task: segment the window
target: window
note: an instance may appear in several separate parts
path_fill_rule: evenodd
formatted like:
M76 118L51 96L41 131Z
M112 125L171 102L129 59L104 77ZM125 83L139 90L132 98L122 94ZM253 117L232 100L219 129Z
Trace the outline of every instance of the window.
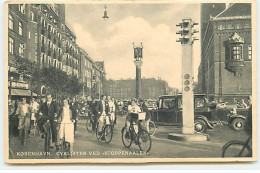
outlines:
M13 54L14 46L14 42L13 38L9 37L9 53Z
M25 5L23 4L19 4L19 11L23 14L25 14Z
M225 29L225 25L223 24L219 24L218 26L218 30L224 30Z
M252 58L252 46L250 46L252 45L248 46L248 59L251 60Z
M251 28L251 22L249 21L245 21L244 24L244 28Z
M9 29L13 30L13 16L9 14L9 24L8 22Z
M31 37L30 30L28 33L28 39L32 38Z
M176 107L176 103L175 98L166 98L164 99L163 99L162 103L161 107L162 106L161 108L168 109L175 109Z
M36 63L38 58L37 57L37 51L35 51L35 61Z
M19 56L24 57L24 44L20 44L19 47Z
M236 23L235 25L235 29L241 29L241 24L240 23Z
M21 22L19 22L19 35L21 35L22 37L23 33L23 27Z
M228 22L227 25L226 29L234 29L234 23L232 22Z
M204 108L205 104L205 102L203 98L195 98L195 109L197 109Z
M35 43L38 43L38 35L36 31L35 36Z
M242 54L242 46L235 46L231 47L231 58L230 56L231 60L239 60L243 59Z
M35 17L34 12L31 12L31 21L35 21Z

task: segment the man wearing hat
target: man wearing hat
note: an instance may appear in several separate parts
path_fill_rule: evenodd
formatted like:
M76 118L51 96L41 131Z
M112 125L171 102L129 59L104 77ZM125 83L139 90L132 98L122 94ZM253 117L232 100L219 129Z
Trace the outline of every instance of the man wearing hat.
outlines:
M147 132L149 133L149 124L151 117L151 115L148 109L147 105L147 101L142 100L144 99L139 99L139 102L142 109L142 111L146 113L145 121L142 122L142 126L146 127Z

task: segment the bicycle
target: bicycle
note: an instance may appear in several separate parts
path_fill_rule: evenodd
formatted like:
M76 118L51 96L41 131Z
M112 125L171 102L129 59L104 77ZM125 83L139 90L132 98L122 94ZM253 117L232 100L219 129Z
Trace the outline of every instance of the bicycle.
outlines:
M91 114L87 119L86 126L88 132L93 132L93 127L94 119L94 115Z
M49 120L48 120L44 123L43 127L44 125L45 137L44 146L45 152L49 152L50 150L50 146L51 132L51 125Z
M34 139L34 141L37 142L39 138L40 134L40 131L38 125L37 120L33 120L35 121L33 124L31 130L30 128L30 133L29 137L35 138Z
M74 126L74 122L72 122L70 123L59 123L60 125L63 124L65 125L63 127L63 137L61 141L60 142L59 149L60 159L64 159L66 154L67 157L68 159L71 154L70 151L70 142L67 142L65 136L65 126L66 126L65 124L71 124L73 123Z
M28 133L28 129L24 126L29 123L26 123L26 119L28 122L28 115L24 115L26 116L22 116L18 118L23 120L19 120L22 121L22 127L23 128L19 129L20 133L19 135L22 146L25 146L27 138Z
M250 146L249 147L249 143L251 139L251 137L250 137L245 141L239 141L237 140L231 141L225 144L222 149L223 150L222 155L222 157L252 157L252 150Z
M112 126L110 115L106 115L105 117L104 115L104 123L102 127L102 129L99 133L99 122L97 122L96 129L96 138L99 140L104 137L104 141L107 143L111 142L113 135L113 124ZM107 122L106 117L110 118L109 119L109 123Z
M141 121L145 119L136 118L135 119L133 115L130 121L130 126L128 130L126 124L122 129L121 134L122 132L122 141L124 146L128 148L132 145L132 142L135 142L136 145L138 145L141 151L149 152L151 148L152 144L150 134L142 127L141 122ZM138 133L134 128L134 125L137 125L138 129ZM130 115L131 117L131 114Z
M150 136L153 136L155 134L156 130L156 126L154 122L150 120L149 123L149 132Z

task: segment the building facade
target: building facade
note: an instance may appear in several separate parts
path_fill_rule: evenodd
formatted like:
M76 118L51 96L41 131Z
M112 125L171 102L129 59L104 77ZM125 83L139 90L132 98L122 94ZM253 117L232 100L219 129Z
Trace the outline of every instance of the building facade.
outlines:
M118 100L129 100L135 97L136 83L135 79L127 79L123 80L107 80L106 85L106 87L104 91L104 94L113 97ZM172 94L170 91L171 89L165 81L160 79L157 80L153 78L144 79L144 77L141 82L141 98L146 99L158 99L159 96L167 94Z
M76 44L76 36L66 24L65 21L65 4L9 4L8 29L8 52L9 80L16 81L27 83L31 80L17 70L20 65L18 60L28 60L35 66L40 69L44 67L53 67L62 71L66 72L67 75L76 77L83 85L82 91L83 95L91 95L92 83L93 67L95 63L88 55L85 51ZM99 72L98 76L104 76L104 72L98 66L94 70ZM42 91L33 91L40 95ZM103 87L103 79L99 81ZM27 89L30 88L29 84ZM104 67L104 61L103 63L103 69Z
M252 37L251 14L251 4L243 3L236 3L234 4L218 4L218 6L212 4L202 5L201 22L201 61L198 74L198 85L199 91L206 94L209 99L212 100L225 101L231 103L236 103L237 100L243 99L247 100L250 95L252 95Z

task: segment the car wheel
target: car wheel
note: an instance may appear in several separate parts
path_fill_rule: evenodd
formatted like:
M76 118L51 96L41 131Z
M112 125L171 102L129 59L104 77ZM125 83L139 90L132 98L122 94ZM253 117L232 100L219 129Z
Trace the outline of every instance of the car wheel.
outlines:
M245 120L244 120L241 118L235 118L232 122L232 128L237 131L243 130L244 128L244 126Z
M194 128L195 132L204 133L207 131L207 125L205 121L203 120L197 119L199 120L195 120L194 124Z

